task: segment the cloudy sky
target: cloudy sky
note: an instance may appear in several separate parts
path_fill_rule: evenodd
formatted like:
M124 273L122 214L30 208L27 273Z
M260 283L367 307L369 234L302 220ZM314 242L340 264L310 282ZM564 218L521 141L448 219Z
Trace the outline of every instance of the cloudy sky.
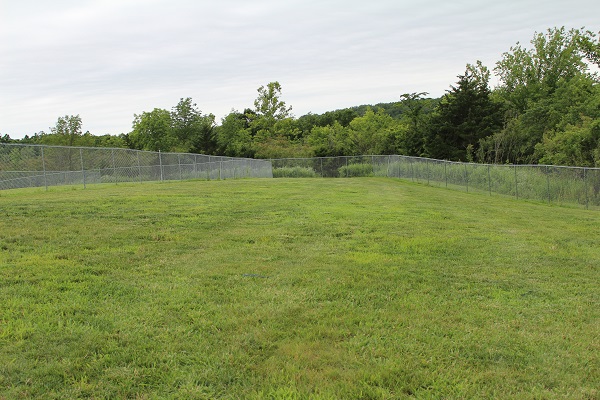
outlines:
M552 27L600 29L600 3L596 0L504 0L500 1L470 0L178 0L0 0L0 135L7 134L14 138L49 130L59 116L80 114L84 130L97 135L130 132L134 115L157 108L171 109L182 97L192 97L202 112L215 114L218 121L232 110L252 107L259 86L278 80L283 88L283 98L297 117L309 112L318 113L356 105L396 101L402 93L429 92L431 96L441 96L464 70L466 64L480 60L490 68L518 41L527 47L535 32L542 32Z

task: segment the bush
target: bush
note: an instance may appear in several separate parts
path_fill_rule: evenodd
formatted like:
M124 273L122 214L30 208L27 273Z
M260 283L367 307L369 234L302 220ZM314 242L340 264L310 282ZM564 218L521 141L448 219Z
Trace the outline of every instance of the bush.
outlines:
M346 166L343 166L338 169L340 177L364 177L373 176L373 166L371 163L365 164L350 164Z
M296 178L311 177L315 177L319 176L312 168L306 167L284 167L280 168L273 168L273 178L291 177Z

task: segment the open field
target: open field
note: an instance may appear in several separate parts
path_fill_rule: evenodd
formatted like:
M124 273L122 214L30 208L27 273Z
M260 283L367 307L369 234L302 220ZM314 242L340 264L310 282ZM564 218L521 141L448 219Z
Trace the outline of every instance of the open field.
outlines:
M302 399L485 398L524 399L557 398L596 399L600 397L600 213L431 187L387 178L324 179L289 178L106 185L14 190L0 192L0 399L39 398L135 398L142 399L267 398Z

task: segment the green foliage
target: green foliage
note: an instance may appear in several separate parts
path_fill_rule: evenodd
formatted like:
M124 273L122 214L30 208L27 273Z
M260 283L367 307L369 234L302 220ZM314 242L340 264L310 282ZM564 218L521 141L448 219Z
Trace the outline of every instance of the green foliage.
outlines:
M421 156L425 154L424 143L424 138L426 134L427 126L431 116L431 113L434 108L434 102L430 99L423 98L428 94L425 91L420 93L407 93L400 96L400 102L398 107L401 111L401 115L403 120L408 122L408 128L403 141L399 145L399 153L404 155L413 156Z
M301 141L291 141L287 138L282 136L274 136L269 138L266 138L260 141L256 141L253 145L254 157L262 159L303 157L310 155L310 149L305 146Z
M584 117L581 123L577 125L569 125L563 130L545 135L543 141L536 145L536 149L540 156L540 163L559 165L574 165L594 167L600 167L600 119L593 120L588 117Z
M487 160L496 162L529 163L539 162L539 145L545 137L552 136L556 132L563 131L566 126L581 124L583 115L598 119L598 109L582 108L585 104L598 101L599 95L596 76L589 72L589 67L585 60L593 49L585 46L593 45L591 33L574 29L567 31L563 28L553 28L544 33L536 33L531 43L532 49L527 49L517 45L503 55L503 59L497 63L495 70L502 83L496 92L497 98L505 103L507 111L504 124L505 128L496 132L486 139ZM582 149L573 149L574 153Z
M257 90L259 94L254 102L255 110L255 117L252 122L253 129L260 138L269 138L275 134L274 130L276 123L290 117L292 106L288 107L280 98L282 89L280 83L276 81L260 87Z
M578 44L588 61L594 64L600 69L600 35L588 30L589 31L580 32L578 36Z
M347 130L348 140L345 155L392 154L396 151L397 143L405 132L404 126L380 109L376 113L372 109L368 109L364 116L353 119L350 123Z
M172 134L177 140L176 145L169 150L172 151L212 154L216 147L216 141L214 137L215 116L211 114L207 115L203 115L191 98L180 99L180 101L173 109L171 113Z
M353 109L347 108L349 109L343 109L325 112L324 114L319 115L310 113L298 118L298 125L302 133L302 136L308 136L313 129L317 127L323 127L332 126L337 123L343 127L347 127L353 119L360 115Z
M339 156L345 154L345 149L347 145L346 132L345 127L336 121L332 125L322 126L314 126L306 140L307 144L312 147L314 155L318 157Z
M215 128L215 134L218 153L226 156L235 157L254 157L254 151L252 148L252 136L249 119L245 113L240 113L232 109L232 112L222 119L221 125Z
M368 177L374 175L374 169L372 163L356 163L354 164L344 165L339 168L339 177Z
M273 169L273 178L313 178L318 176L314 169L307 167L301 167L298 166L294 167L282 167Z
M443 98L433 116L424 141L425 154L430 158L467 161L469 148L476 152L479 146L479 141L488 136L500 127L501 108L499 104L493 101L488 85L489 79L489 70L478 61L476 66L468 64L464 75L458 75L459 81Z
M143 112L142 114L134 116L133 128L132 132L128 135L128 141L134 149L153 151L170 151L172 147L176 145L176 140L173 134L172 127L171 114L168 110L156 108L150 112Z
M134 116L133 129L127 138L131 148L142 150L170 152L180 152L211 153L215 151L216 141L214 137L214 118L213 114L203 115L191 98L182 99L171 111L156 108L151 112L145 112Z

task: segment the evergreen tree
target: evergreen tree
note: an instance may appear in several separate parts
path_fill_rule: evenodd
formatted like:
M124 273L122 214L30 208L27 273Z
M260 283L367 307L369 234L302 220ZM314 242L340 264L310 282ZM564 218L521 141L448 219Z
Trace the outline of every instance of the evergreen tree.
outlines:
M500 106L492 101L488 85L489 77L489 71L478 61L475 66L468 64L464 75L459 75L457 85L452 87L442 99L433 115L432 120L424 139L424 149L427 156L432 158L453 160L472 161L475 153L478 149L480 140L490 135L500 127Z

